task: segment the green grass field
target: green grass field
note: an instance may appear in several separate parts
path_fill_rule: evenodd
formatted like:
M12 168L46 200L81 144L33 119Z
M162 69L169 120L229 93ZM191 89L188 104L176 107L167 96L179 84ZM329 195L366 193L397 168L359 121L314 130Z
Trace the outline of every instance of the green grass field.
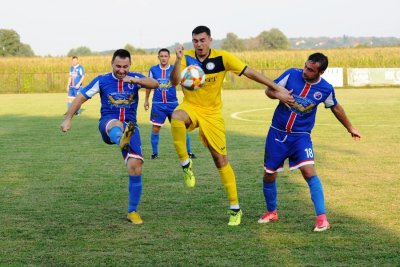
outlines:
M232 90L224 92L224 115L226 119L229 158L236 173L239 195L244 215L242 226L228 228L228 203L216 169L207 150L200 143L197 130L191 134L193 150L199 158L193 162L198 185L190 191L184 187L178 162L171 140L169 125L162 128L160 142L160 160L151 161L149 112L145 112L140 102L138 119L141 130L143 151L146 159L143 169L144 192L139 210L145 223L140 226L134 226L126 221L127 195L127 173L117 146L104 145L97 129L99 113L99 101L97 97L86 103L82 115L74 118L72 131L62 134L59 128L66 105L66 94L3 94L0 98L0 266L400 266L400 178L398 173L400 165L400 89L386 89L338 89L336 94L351 120L364 136L360 142L355 142L329 111L321 106L313 134L317 170L324 186L328 215L332 228L328 232L318 233L311 232L314 221L313 209L306 184L298 171L281 173L278 179L280 222L260 226L257 221L265 209L262 188L264 141L276 101L266 99L262 90Z

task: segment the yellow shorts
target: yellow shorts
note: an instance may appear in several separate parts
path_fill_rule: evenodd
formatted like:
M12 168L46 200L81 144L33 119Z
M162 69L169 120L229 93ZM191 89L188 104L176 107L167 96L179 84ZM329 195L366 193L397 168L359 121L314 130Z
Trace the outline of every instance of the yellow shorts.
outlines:
M199 127L199 132L200 138L203 144L207 147L211 146L214 150L223 155L227 155L226 141L225 128L225 124L220 111L212 111L191 105L186 102L182 102L176 109L185 111L189 116L192 122L187 131L191 131Z

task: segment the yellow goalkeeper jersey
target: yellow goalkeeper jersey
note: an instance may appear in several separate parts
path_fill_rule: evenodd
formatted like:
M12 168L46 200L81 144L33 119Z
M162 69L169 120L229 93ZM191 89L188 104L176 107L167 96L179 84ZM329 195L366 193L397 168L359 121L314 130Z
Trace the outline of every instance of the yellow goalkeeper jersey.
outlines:
M181 70L190 65L198 65L203 69L206 75L205 83L201 89L194 91L184 89L184 97L183 101L206 110L213 112L222 109L222 104L221 95L222 85L226 72L230 71L240 76L246 69L247 65L231 53L223 50L210 49L210 54L202 63L197 59L195 54L195 50L189 50L185 51L181 63Z

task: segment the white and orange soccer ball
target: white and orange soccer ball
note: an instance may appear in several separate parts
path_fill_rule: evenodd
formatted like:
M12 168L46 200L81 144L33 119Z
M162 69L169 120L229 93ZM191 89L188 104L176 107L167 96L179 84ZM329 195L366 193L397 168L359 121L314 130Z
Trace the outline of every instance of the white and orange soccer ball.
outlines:
M198 90L204 85L206 76L202 68L196 65L190 65L183 69L181 73L181 79L180 83L185 89L190 90Z

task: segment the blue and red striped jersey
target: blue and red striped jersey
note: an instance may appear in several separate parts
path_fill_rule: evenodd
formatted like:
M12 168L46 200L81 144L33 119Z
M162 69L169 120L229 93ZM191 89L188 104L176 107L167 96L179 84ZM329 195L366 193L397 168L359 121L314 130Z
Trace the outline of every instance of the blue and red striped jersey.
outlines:
M170 75L173 69L173 66L169 65L167 68L163 69L159 63L158 65L152 66L149 71L149 77L153 78L157 80L159 84L158 88L154 90L153 98L152 99L152 103L169 103L178 102L176 91L176 87L171 84L170 79Z
M305 81L302 75L303 73L303 69L292 68L287 70L279 77L274 81L279 85L286 88L288 90L293 90L292 95L295 101L295 105L289 108L280 102L275 110L272 121L272 127L282 131L285 131L291 133L311 133L315 123L316 114L318 105L323 102L326 108L334 107L337 103L333 86L321 77L318 82L311 84Z
M82 95L87 98L91 98L99 92L101 100L101 116L112 115L118 115L119 121L131 121L136 122L137 108L139 100L138 92L142 86L139 85L126 83L114 76L113 73L109 73L95 77L86 87L81 90ZM136 78L143 78L145 77L142 73L128 72L127 75Z

